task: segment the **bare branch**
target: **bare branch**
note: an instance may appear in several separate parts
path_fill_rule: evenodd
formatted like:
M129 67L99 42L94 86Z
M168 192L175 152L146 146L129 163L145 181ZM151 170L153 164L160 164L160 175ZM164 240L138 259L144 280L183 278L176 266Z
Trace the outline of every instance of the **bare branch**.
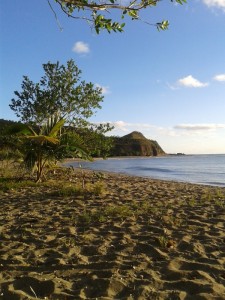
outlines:
M61 32L62 30L63 32L63 28L60 23L58 19L57 15L52 6L49 0L47 0L48 4L50 7L55 17L57 23Z

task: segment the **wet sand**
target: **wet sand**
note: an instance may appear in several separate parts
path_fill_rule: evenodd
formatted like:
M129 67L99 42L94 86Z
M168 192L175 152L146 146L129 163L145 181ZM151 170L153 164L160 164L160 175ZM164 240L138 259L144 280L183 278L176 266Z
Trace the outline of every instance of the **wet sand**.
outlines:
M153 299L225 299L225 189L200 185L162 181L124 175L77 170L63 175L56 174L54 181L50 180L44 184L0 193L1 205L0 220L0 299L63 299ZM82 185L90 192L73 191L70 195L63 190Z

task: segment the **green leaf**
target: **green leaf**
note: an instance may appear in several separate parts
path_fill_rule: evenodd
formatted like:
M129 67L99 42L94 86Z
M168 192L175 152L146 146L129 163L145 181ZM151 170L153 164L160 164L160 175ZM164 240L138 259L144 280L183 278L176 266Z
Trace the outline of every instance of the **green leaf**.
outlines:
M56 137L56 136L61 128L62 128L65 123L65 121L66 120L62 119L61 120L57 122L51 130L49 134L50 137Z
M128 15L134 19L138 19L138 15L137 11L133 10L129 10L131 11L128 11Z
M29 140L31 140L41 145L45 142L48 142L52 144L58 144L59 142L59 140L55 138L47 136L41 135L36 135L34 136L26 136L25 138Z
M19 123L17 124L15 124L11 126L7 129L7 134L10 135L29 135L34 134L32 135L37 135L35 131L29 126L25 124Z
M168 20L165 20L160 23L157 23L156 25L158 30L167 30L169 26L169 24Z
M187 3L187 1L185 0L176 0L176 2L182 5L185 3Z

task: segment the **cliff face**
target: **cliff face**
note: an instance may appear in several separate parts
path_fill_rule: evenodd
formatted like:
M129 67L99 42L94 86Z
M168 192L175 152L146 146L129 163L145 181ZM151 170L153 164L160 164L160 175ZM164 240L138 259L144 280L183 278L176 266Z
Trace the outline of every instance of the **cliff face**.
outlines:
M150 140L143 136L143 134L139 132L135 131L131 133L122 137L118 137L114 138L114 145L112 151L112 155L115 156L153 156L164 155L165 153L163 150L156 141Z

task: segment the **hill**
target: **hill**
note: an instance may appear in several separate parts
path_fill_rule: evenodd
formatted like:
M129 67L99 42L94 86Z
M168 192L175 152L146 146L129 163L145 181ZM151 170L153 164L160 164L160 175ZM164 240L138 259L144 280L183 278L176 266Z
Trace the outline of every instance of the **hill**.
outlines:
M16 124L16 122L9 120L0 119L0 134L2 134L6 128L14 124Z
M158 141L151 140L146 138L142 133L135 131L131 133L122 137L114 137L113 141L113 145L111 153L112 156L155 156L164 155L166 154L157 142Z

